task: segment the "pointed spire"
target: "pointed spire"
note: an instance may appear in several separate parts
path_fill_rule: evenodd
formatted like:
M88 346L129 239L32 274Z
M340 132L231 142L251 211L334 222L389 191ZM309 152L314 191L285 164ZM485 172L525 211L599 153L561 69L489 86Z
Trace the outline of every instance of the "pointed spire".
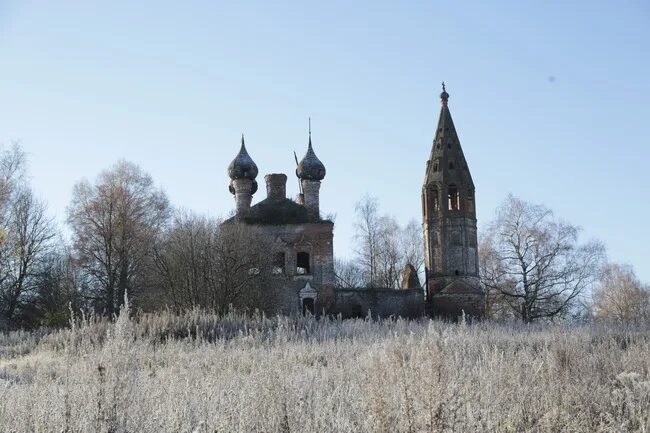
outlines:
M442 83L442 93L440 94L441 102L443 106L447 106L449 95L446 91L446 87L444 81Z

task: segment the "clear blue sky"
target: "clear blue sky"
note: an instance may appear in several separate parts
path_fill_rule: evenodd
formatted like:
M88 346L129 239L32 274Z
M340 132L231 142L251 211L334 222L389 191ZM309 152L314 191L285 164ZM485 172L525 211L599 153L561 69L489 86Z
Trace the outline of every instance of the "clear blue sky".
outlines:
M642 278L650 280L649 246L650 242L650 4L647 0L575 1L386 1L254 2L0 1L0 141L21 140L30 157L33 186L62 224L73 184L84 177L90 179L122 157L138 163L164 187L174 204L215 216L227 214L234 206L225 169L238 150L240 133L245 132L248 149L263 174L274 172L294 173L293 150L303 156L307 142L307 118L311 115L315 150L329 171L322 185L321 210L336 214L335 253L350 255L354 204L365 192L378 197L383 209L403 223L420 216L420 188L439 110L440 81L447 81L450 107L476 185L479 227L493 217L495 208L509 192L531 202L545 203L566 219L583 227L585 236L604 240L612 260L633 264ZM290 175L288 193L297 194L297 180ZM254 200L265 198L262 188Z

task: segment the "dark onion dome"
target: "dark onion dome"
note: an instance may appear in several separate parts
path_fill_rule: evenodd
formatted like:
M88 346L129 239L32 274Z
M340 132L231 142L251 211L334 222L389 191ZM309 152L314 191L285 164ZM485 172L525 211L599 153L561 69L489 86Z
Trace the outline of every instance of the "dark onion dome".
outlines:
M311 139L311 135L310 134L307 153L299 163L296 172L297 176L302 180L313 180L320 181L325 177L326 171L322 162L318 159L313 150Z
M440 93L440 97L443 102L447 102L449 95L446 91L446 87L444 82L442 82L442 88L443 90L441 94Z
M240 151L228 167L228 175L232 180L239 179L247 179L254 180L258 173L258 168L248 153L245 147L244 137L242 134L242 138Z

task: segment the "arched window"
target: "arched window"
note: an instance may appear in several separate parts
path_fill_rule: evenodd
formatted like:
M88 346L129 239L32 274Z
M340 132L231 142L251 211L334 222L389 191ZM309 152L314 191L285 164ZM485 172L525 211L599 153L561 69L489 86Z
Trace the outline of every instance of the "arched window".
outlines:
M297 273L300 275L306 274L310 274L310 260L309 253L305 252L297 252Z
M449 169L452 170L455 168L454 162L452 161L450 161L449 164Z
M439 211L439 197L438 190L434 188L429 191L430 197L431 209L434 211Z
M458 210L460 209L460 205L459 194L457 187L454 185L450 185L448 188L448 209L451 210Z

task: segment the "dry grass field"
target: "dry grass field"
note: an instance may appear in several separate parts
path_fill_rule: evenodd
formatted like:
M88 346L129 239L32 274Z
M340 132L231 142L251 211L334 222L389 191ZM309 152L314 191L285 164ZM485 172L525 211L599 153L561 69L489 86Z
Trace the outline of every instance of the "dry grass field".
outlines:
M302 318L247 318L236 313L220 316L190 311L181 317L166 313L129 319L125 313L114 323L94 320L79 321L71 330L0 334L0 431L5 432L319 432L650 432L650 337L646 329L618 329L594 327L529 326L489 324L455 325L432 321L345 321Z

